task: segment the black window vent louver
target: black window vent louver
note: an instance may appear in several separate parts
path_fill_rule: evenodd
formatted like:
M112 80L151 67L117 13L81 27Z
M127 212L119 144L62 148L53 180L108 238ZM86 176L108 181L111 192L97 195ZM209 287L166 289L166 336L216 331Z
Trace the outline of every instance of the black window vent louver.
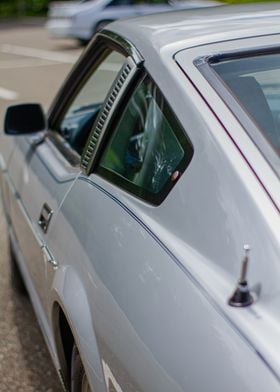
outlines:
M103 108L100 113L94 127L83 155L81 163L81 168L86 172L88 172L94 160L95 152L103 134L103 132L110 117L111 111L114 105L121 90L129 79L131 79L127 77L134 75L133 71L137 69L134 63L131 58L128 58L126 62L123 66L117 79L109 95L104 104Z

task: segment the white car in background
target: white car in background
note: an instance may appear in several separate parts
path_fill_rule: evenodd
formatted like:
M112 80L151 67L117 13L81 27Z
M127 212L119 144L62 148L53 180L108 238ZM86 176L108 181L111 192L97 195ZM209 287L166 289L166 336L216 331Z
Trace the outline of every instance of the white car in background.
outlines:
M47 29L53 38L72 38L77 39L82 43L87 43L95 33L101 29L110 22L120 19L141 15L174 10L183 9L204 7L218 5L219 3L215 1L201 0L175 1L165 0L159 0L155 3L152 3L151 0L85 0L81 1L70 1L54 2L50 4L49 9L47 25Z

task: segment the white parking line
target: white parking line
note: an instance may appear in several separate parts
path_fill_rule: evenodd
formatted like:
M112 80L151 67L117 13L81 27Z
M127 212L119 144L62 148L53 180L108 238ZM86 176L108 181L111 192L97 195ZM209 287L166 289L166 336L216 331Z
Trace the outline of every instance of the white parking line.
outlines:
M63 53L58 53L51 51L43 50L35 48L26 47L7 44L0 45L0 52L5 53L27 57L31 57L35 59L40 59L43 63L37 63L28 62L28 60L17 60L17 62L13 60L7 61L7 63L4 61L0 61L0 69L9 68L16 68L37 66L46 65L51 65L51 63L47 63L47 61L54 63L63 63L72 64L76 62L80 54L75 55L71 55ZM118 71L120 68L119 64L115 63L105 63L100 65L100 69L107 71ZM9 62L12 62L11 67L8 66Z
M58 64L56 62L39 59L18 59L16 60L0 60L0 69L9 69L26 68L33 67L46 66Z
M0 99L9 100L14 100L18 98L19 96L19 94L17 92L0 87Z
M71 55L63 53L58 53L51 51L21 46L6 44L1 45L0 50L2 53L6 53L23 56L28 57L37 58L50 61L61 63L68 63L73 64L77 59L80 55Z

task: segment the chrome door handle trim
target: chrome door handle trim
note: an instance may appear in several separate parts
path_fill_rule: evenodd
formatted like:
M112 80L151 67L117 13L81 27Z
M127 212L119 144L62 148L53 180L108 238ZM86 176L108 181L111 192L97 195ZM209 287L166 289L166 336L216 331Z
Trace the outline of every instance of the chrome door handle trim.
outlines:
M53 214L53 210L46 204L48 203L44 203L42 208L38 222L38 224L41 228L44 233L46 233L47 232L50 221Z
M58 265L57 261L56 261L47 247L47 246L44 245L42 248L43 254L45 261L46 261L51 264L52 267L56 269L58 266Z

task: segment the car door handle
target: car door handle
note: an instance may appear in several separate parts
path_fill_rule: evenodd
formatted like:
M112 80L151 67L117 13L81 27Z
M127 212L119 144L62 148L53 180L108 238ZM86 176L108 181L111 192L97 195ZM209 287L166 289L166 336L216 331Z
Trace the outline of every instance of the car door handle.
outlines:
M41 228L44 233L46 233L47 232L50 221L53 214L53 210L45 203L44 203L39 217L38 224Z

